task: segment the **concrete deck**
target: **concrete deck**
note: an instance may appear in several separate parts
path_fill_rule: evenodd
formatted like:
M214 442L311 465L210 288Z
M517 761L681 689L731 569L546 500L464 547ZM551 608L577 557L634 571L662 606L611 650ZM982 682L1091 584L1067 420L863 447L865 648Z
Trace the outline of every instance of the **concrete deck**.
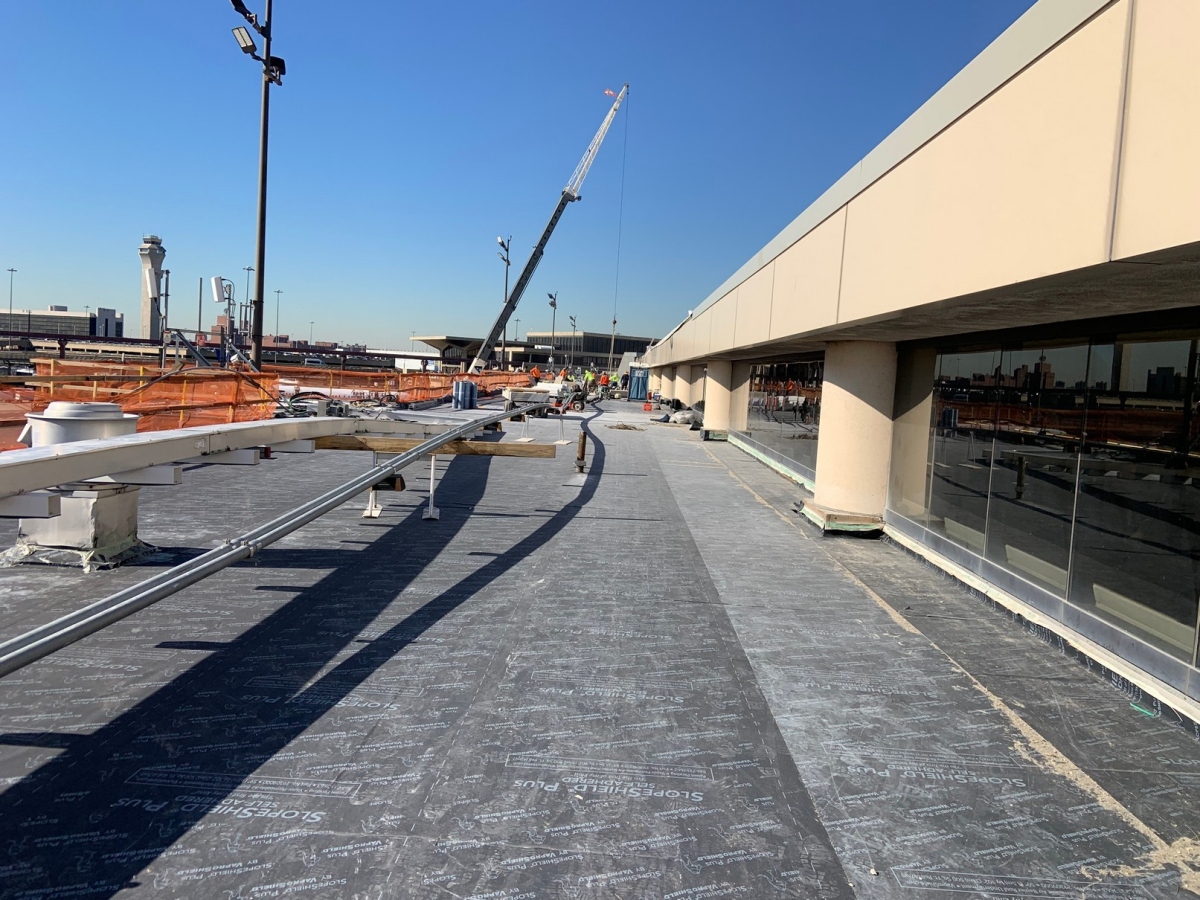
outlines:
M700 442L698 432L650 424L638 404L611 403L590 422L588 476L573 476L573 445L554 460L462 457L451 463L438 490L439 523L420 521L428 470L407 469L410 492L385 496L380 519L360 518L365 499L337 510L258 556L0 681L0 897L14 897L613 898L930 897L1143 898L1200 895L1200 744L1189 731L1135 706L1127 695L890 544L819 536L794 513L801 490L727 444ZM143 488L142 536L165 550L143 565L100 574L27 567L0 572L0 636L8 637L217 543L367 468L369 455L331 451L266 461L256 469L200 467L181 488ZM561 425L553 419L529 423L535 438L554 440Z

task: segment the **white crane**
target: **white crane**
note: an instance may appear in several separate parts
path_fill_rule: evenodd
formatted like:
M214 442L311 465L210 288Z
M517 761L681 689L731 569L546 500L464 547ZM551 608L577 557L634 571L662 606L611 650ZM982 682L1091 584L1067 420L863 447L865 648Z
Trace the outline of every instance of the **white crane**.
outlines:
M568 204L580 199L580 190L620 106L627 95L629 86L627 82L622 88L569 180L542 234L510 292L500 313L468 371L478 372L483 369L508 321L514 312L542 257L549 239Z

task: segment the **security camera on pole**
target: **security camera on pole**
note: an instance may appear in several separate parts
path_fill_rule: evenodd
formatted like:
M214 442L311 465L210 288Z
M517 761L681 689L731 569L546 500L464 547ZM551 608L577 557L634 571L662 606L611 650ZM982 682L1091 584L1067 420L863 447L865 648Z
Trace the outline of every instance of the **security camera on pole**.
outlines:
M231 0L232 6L264 40L263 56L259 56L253 38L244 26L233 28L233 35L244 52L263 64L263 72L260 135L258 200L255 271L255 289L252 308L251 341L251 364L256 369L261 369L262 358L265 270L266 197L269 123L269 89L271 84L282 85L282 78L286 72L284 59L270 55L273 29L272 0L266 0L265 21L260 23L256 14L250 12L242 0Z

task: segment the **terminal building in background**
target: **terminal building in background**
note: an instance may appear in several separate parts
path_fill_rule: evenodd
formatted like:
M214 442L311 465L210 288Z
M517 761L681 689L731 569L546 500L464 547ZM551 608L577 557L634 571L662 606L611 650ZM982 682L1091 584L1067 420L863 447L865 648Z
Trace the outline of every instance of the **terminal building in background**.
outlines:
M0 331L31 335L71 335L109 337L124 337L124 315L113 309L99 307L94 311L70 311L66 305L51 305L45 310L13 310L11 315L7 308L0 309Z
M494 364L499 365L503 353L505 368L548 366L552 357L555 370L564 366L606 368L611 357L613 369L618 367L625 353L640 355L653 343L653 338L610 333L558 331L529 331L523 341L510 340L496 344L493 353ZM413 336L413 343L425 343L439 353L439 367L446 372L466 369L483 345L483 338L445 335Z
M528 331L525 342L539 348L553 348L556 365L566 365L603 370L611 365L615 368L626 352L641 355L654 340L649 337L640 337L604 332L576 331Z
M1061 635L1198 700L1198 599L1200 585L1200 128L1200 4L1193 0L1041 0L645 354L653 389L688 404L704 400L706 427L809 486L815 494L803 512L825 530L879 530Z

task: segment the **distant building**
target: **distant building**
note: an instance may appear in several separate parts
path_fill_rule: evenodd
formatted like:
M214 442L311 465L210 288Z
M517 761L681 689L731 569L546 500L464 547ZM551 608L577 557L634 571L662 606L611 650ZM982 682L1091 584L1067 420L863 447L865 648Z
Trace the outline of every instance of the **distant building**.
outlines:
M1182 397L1184 393L1184 378L1183 373L1177 373L1173 366L1160 366L1153 370L1147 370L1146 387L1146 394L1155 397Z
M53 305L45 310L14 310L11 315L6 309L0 310L0 331L17 332L23 334L39 334L114 337L124 337L124 316L113 309L100 307L93 311L70 311L64 305Z
M639 356L649 347L655 338L615 334L615 341L611 332L597 332L561 330L552 332L527 331L525 343L541 347L553 347L556 366L572 363L576 366L601 369L609 365L610 354L615 367L625 352L632 352Z
M527 333L525 341L507 341L504 348L510 367L529 366L535 364L545 367L553 354L555 367L572 364L576 366L604 368L608 365L610 346L613 342L612 333L580 332L555 332L551 341L551 332L531 332ZM468 367L482 346L483 338L442 335L413 337L415 341L424 343L436 349L444 366ZM654 339L646 337L639 337L617 334L612 349L612 360L615 368L625 352L643 353ZM494 349L493 360L498 362L501 348L498 343Z

